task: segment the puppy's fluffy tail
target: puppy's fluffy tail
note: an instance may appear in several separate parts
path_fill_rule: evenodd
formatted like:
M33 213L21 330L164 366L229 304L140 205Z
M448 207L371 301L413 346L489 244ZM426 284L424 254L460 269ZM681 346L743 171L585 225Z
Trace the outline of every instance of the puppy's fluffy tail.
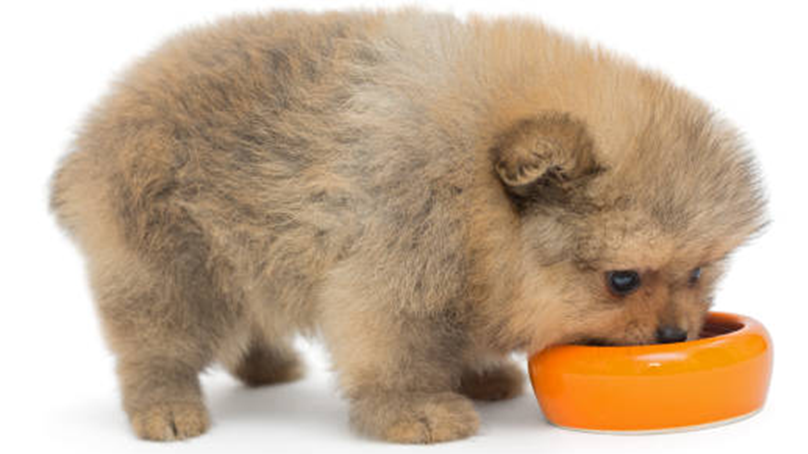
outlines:
M100 194L94 194L90 186L95 173L88 162L88 156L79 149L62 158L50 180L50 190L49 207L54 214L59 225L63 228L72 236L76 235L83 209L87 209L93 199L100 197Z

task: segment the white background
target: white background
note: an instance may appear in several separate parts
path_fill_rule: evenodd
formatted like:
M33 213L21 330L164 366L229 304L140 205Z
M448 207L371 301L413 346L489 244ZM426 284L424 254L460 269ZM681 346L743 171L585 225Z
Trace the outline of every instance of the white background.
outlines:
M739 423L714 429L673 435L611 436L570 432L551 427L541 417L531 393L513 401L478 406L483 422L479 437L429 448L387 445L359 438L348 430L345 403L338 398L325 355L317 345L305 344L309 377L293 385L248 392L218 369L202 378L214 423L211 432L193 441L171 444L148 443L134 439L119 404L112 357L103 346L79 255L57 229L46 208L47 181L81 117L119 69L179 28L230 13L293 6L319 9L375 3L340 1L321 2L221 1L168 2L143 0L136 2L4 2L0 8L0 230L0 359L0 452L249 452L398 451L411 450L482 452L761 452L768 449L799 451L804 449L806 392L805 368L806 266L807 131L808 33L799 2L586 2L576 1L520 3L500 0L428 3L431 7L463 15L467 12L532 14L564 30L632 56L645 65L662 70L678 82L706 98L743 129L758 154L769 189L773 222L767 234L739 253L717 299L717 309L755 316L768 327L776 343L775 371L768 403L763 413Z

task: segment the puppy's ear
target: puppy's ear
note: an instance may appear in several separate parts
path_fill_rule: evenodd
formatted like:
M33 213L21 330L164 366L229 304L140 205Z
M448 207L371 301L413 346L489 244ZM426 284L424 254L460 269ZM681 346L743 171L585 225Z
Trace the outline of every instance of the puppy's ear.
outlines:
M576 183L599 173L601 169L596 162L593 150L594 145L583 123L566 114L556 113L547 113L519 121L497 138L491 152L494 168L508 194L517 201L523 201L534 198L539 199L562 194Z

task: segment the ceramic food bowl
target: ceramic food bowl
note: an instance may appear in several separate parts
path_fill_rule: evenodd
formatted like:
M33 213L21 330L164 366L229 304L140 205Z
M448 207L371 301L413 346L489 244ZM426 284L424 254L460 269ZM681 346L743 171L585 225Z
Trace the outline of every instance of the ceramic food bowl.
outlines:
M700 339L681 343L613 347L566 345L549 348L529 358L530 378L540 405L548 421L560 427L593 431L620 432L638 432L689 429L734 421L756 413L764 404L770 380L773 352L769 335L760 323L748 317L726 313L710 313Z

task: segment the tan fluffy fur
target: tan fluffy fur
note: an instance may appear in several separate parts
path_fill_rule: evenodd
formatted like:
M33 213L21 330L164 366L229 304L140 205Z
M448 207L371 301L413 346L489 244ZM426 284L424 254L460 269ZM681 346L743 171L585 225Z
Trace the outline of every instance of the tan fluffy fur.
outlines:
M139 437L161 440L198 436L209 426L197 374L217 360L250 386L281 382L299 378L301 370L289 340L297 333L320 334L329 347L356 429L372 436L399 442L436 442L473 435L480 422L468 398L503 399L519 393L524 377L505 357L514 350L534 352L554 343L598 338L615 343L651 343L660 324L676 325L696 336L726 256L761 227L763 203L753 165L733 129L716 118L702 102L663 79L613 55L570 40L529 19L466 20L405 9L397 12L279 13L235 18L183 32L134 65L93 111L53 180L52 207L86 256L94 295L108 342L117 357L124 407ZM608 293L603 273L631 268L642 272L643 288L623 298ZM705 272L697 285L687 284L689 270L701 266Z

